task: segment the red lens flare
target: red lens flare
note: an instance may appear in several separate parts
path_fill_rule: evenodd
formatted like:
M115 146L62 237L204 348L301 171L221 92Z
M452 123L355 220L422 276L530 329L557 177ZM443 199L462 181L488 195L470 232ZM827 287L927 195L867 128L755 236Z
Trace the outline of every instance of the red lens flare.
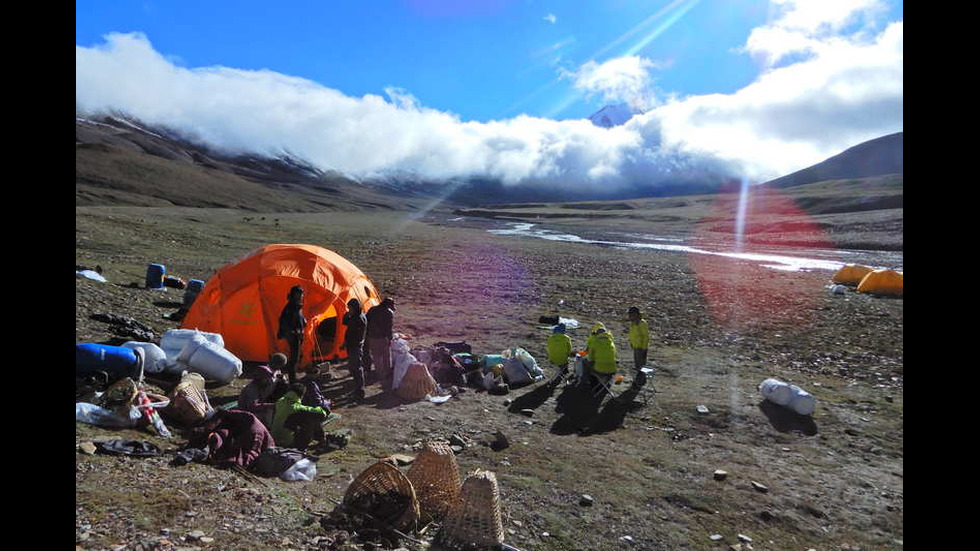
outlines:
M836 248L824 229L781 190L735 182L717 196L708 215L698 223L693 246L716 254L689 254L689 262L695 272L699 287L715 320L728 329L742 330L804 325L810 322L817 302L830 275L823 270L813 271L777 269L755 260L730 256L730 253L806 257L819 250L822 256Z

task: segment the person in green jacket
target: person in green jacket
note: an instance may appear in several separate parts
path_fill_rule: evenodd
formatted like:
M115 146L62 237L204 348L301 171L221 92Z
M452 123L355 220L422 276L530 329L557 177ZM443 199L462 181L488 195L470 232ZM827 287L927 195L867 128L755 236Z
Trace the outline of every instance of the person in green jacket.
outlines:
M295 383L290 385L286 394L276 402L271 432L277 446L296 448L302 450L313 440L321 441L325 438L322 424L330 413L321 407L310 407L302 404L302 399L306 391L306 386L301 383Z
M549 361L558 367L560 371L556 377L552 379L552 383L556 383L567 372L569 359L572 352L572 342L570 338L566 333L566 325L560 323L553 328L553 331L547 342L547 352Z
M646 366L649 343L649 327L647 322L642 316L638 307L632 306L628 309L629 325L629 342L633 352L634 365L635 371L634 384L641 387L645 380L645 376L641 371L641 367Z
M602 322L597 322L594 327L586 345L589 363L589 369L596 374L605 376L615 374L617 367L617 351L612 335L606 328Z

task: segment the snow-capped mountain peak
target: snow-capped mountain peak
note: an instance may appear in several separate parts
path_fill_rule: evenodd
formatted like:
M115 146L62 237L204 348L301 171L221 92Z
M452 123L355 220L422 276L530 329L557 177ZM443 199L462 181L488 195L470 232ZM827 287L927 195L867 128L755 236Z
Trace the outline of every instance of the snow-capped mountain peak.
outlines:
M607 105L589 117L590 121L597 126L608 128L624 124L640 111L631 108L626 104Z

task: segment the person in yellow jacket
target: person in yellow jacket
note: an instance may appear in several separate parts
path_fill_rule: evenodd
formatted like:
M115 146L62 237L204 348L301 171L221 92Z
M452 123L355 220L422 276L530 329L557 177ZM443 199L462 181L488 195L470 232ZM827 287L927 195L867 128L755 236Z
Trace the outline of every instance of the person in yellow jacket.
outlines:
M589 363L589 369L593 372L600 375L614 375L617 369L617 351L612 334L608 331L602 322L598 322L594 326L586 345ZM588 381L588 376L584 378Z
M566 372L568 368L569 358L572 352L572 342L570 338L566 333L566 325L560 323L553 328L553 331L547 342L547 352L549 361L559 368L559 373L551 381L556 384Z
M649 326L646 320L642 316L638 307L632 306L628 309L629 325L629 341L633 354L635 374L634 379L634 384L641 386L646 378L640 369L646 365L649 345Z

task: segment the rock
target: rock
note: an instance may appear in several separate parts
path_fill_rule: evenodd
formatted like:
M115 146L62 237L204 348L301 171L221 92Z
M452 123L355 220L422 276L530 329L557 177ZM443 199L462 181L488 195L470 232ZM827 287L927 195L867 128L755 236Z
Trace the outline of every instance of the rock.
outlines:
M187 534L187 538L191 540L198 540L205 536L204 532L199 530L195 530Z
M397 466L404 466L412 464L415 460L414 456L403 454L393 454L390 458L395 462Z
M523 415L528 416L526 417L531 417L534 415L535 411L532 409L523 409L519 412Z
M702 405L698 405L696 408L698 412L702 414L705 414L709 413L709 409L706 406Z
M726 479L728 475L727 471L722 470L718 469L720 470L715 470L713 474L714 479L719 481L724 480Z
M742 534L738 534L737 537L741 543L750 543L753 541L752 538Z
M724 536L720 534L713 534L708 537L713 541L722 541L724 538Z
M462 446L457 445L453 445L449 448L455 453L453 454L458 455L463 452L465 448Z
M508 398L503 401L503 405L506 406L507 406L511 405L512 401L512 399Z
M494 435L494 440L490 444L491 449L498 451L506 448L510 446L510 443L506 435L502 432L498 430Z
M590 495L586 494L582 494L579 501L579 505L584 506L592 506L594 503L594 498Z
M454 433L447 441L451 444L449 445L464 447L466 446L468 442L466 438Z
M769 492L769 488L755 481L752 481L751 484L754 489L762 493L767 493Z
M89 441L81 443L78 448L83 453L88 455L92 455L96 453L96 447L93 442Z
M203 536L205 537L198 538L201 543L208 544L212 543L216 540L213 539L215 538Z

